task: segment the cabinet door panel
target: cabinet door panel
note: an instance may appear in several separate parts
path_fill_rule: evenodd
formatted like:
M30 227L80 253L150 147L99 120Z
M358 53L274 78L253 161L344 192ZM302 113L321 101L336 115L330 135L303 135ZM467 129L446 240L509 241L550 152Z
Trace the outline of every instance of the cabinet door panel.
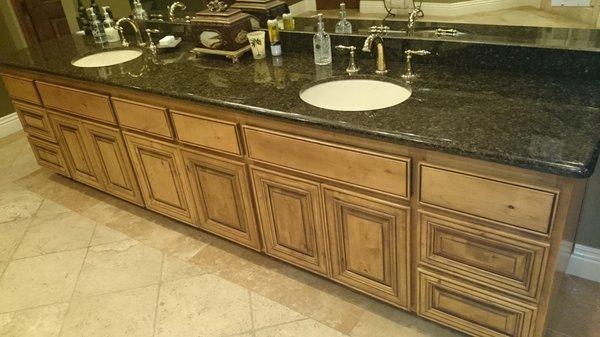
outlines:
M319 191L319 185L309 181L269 171L253 168L252 173L256 191L257 202L264 239L265 250L268 254L299 266L324 275L328 275L328 260L326 248L326 232L322 220Z
M146 206L150 209L181 221L194 224L196 219L195 213L192 207L192 197L190 188L185 179L184 165L177 148L173 145L148 138L125 133L125 138L132 163L138 178Z
M342 283L387 301L404 308L408 308L408 294L409 290L408 265L409 258L408 245L408 220L409 212L408 208L373 198L331 187L325 185L324 193L327 224L329 231L333 278Z
M119 130L114 128L104 126L97 124L85 123L86 139L89 143L89 146L96 158L95 159L99 166L98 170L103 176L105 191L114 195L137 204L143 204L141 195Z
M85 137L83 127L81 122L73 118L55 113L51 113L50 118L54 127L56 136L72 176L76 180L96 188L102 189L103 184L99 176L92 158L86 148L84 137Z
M60 174L65 176L70 177L68 169L61 151L59 147L55 144L28 136L29 143L39 165L50 169Z
M245 164L205 154L192 152L183 152L184 160L186 164L200 219L199 220L200 227L221 236L254 249L260 249L260 240L251 201Z

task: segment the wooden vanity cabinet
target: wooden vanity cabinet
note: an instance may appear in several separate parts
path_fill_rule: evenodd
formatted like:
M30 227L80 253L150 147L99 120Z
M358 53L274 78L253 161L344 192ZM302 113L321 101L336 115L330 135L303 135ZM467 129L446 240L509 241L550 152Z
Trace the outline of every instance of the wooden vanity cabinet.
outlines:
M320 189L319 184L314 182L289 175L268 170L252 167L252 176L256 195L256 199L263 236L265 250L267 254L325 276L329 276L329 268L326 238L326 230L323 222Z
M260 238L253 207L246 164L201 152L186 150L182 152L189 179L199 217L198 226L205 230L256 250L260 250Z
M159 213L192 225L197 226L197 219L190 185L186 178L183 160L179 149L175 145L147 137L134 134L127 132L123 132L131 160L138 179L146 207Z

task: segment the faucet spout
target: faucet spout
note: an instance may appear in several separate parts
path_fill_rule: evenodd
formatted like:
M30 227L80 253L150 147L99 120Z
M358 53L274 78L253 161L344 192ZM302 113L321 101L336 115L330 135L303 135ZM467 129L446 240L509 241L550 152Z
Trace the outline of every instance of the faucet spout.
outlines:
M363 46L362 51L365 52L371 52L373 44L377 45L376 46L377 56L376 66L377 68L375 72L378 74L387 74L387 69L385 59L383 39L380 32L372 32L366 39Z
M120 33L122 38L122 44L124 47L128 47L129 43L125 37L123 30L123 26L122 28L123 23L127 23L133 28L136 38L138 47L143 47L147 44L143 42L143 40L139 28L133 20L129 18L125 17L120 19L115 23L116 27Z
M178 9L182 10L186 10L187 6L183 3L178 1L176 1L168 7L169 11L169 19L170 21L174 21L176 20L175 11Z

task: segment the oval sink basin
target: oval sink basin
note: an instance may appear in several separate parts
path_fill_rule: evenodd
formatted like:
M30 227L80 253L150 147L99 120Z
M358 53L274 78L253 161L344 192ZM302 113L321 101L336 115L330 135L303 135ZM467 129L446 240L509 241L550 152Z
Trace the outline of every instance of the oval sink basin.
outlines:
M411 96L412 92L408 89L400 85L394 83L376 80L364 79L349 79L326 82L318 84L304 90L300 94L300 98L307 103L320 108L341 111L364 111L381 109L393 106L401 103L407 100Z
M89 55L76 59L72 61L72 65L79 67L89 68L96 67L102 67L115 65L130 61L139 57L142 55L142 51L134 49L122 49L118 50L105 51Z

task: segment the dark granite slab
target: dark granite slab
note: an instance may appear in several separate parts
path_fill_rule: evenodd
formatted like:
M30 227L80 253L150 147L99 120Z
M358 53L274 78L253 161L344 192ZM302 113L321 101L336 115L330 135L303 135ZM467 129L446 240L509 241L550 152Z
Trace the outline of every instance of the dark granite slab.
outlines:
M149 55L124 64L105 68L80 69L70 64L74 57L97 50L95 46L85 43L81 37L67 37L8 55L0 55L0 65L42 72L238 109L248 112L406 145L429 149L572 177L589 177L594 170L600 146L600 79L524 74L490 69L442 66L432 63L415 65L415 71L422 76L409 85L414 93L409 100L394 107L370 112L348 112L330 111L314 107L301 101L298 92L315 81L336 77L345 78L346 55L334 55L333 66L314 66L311 52L304 54L285 52L283 58L254 61L248 54L235 66L223 58L213 57L194 58L187 51L189 45L154 58ZM404 64L392 61L388 63L390 71L387 77L399 80ZM360 59L361 74L370 76L374 69L374 60Z

